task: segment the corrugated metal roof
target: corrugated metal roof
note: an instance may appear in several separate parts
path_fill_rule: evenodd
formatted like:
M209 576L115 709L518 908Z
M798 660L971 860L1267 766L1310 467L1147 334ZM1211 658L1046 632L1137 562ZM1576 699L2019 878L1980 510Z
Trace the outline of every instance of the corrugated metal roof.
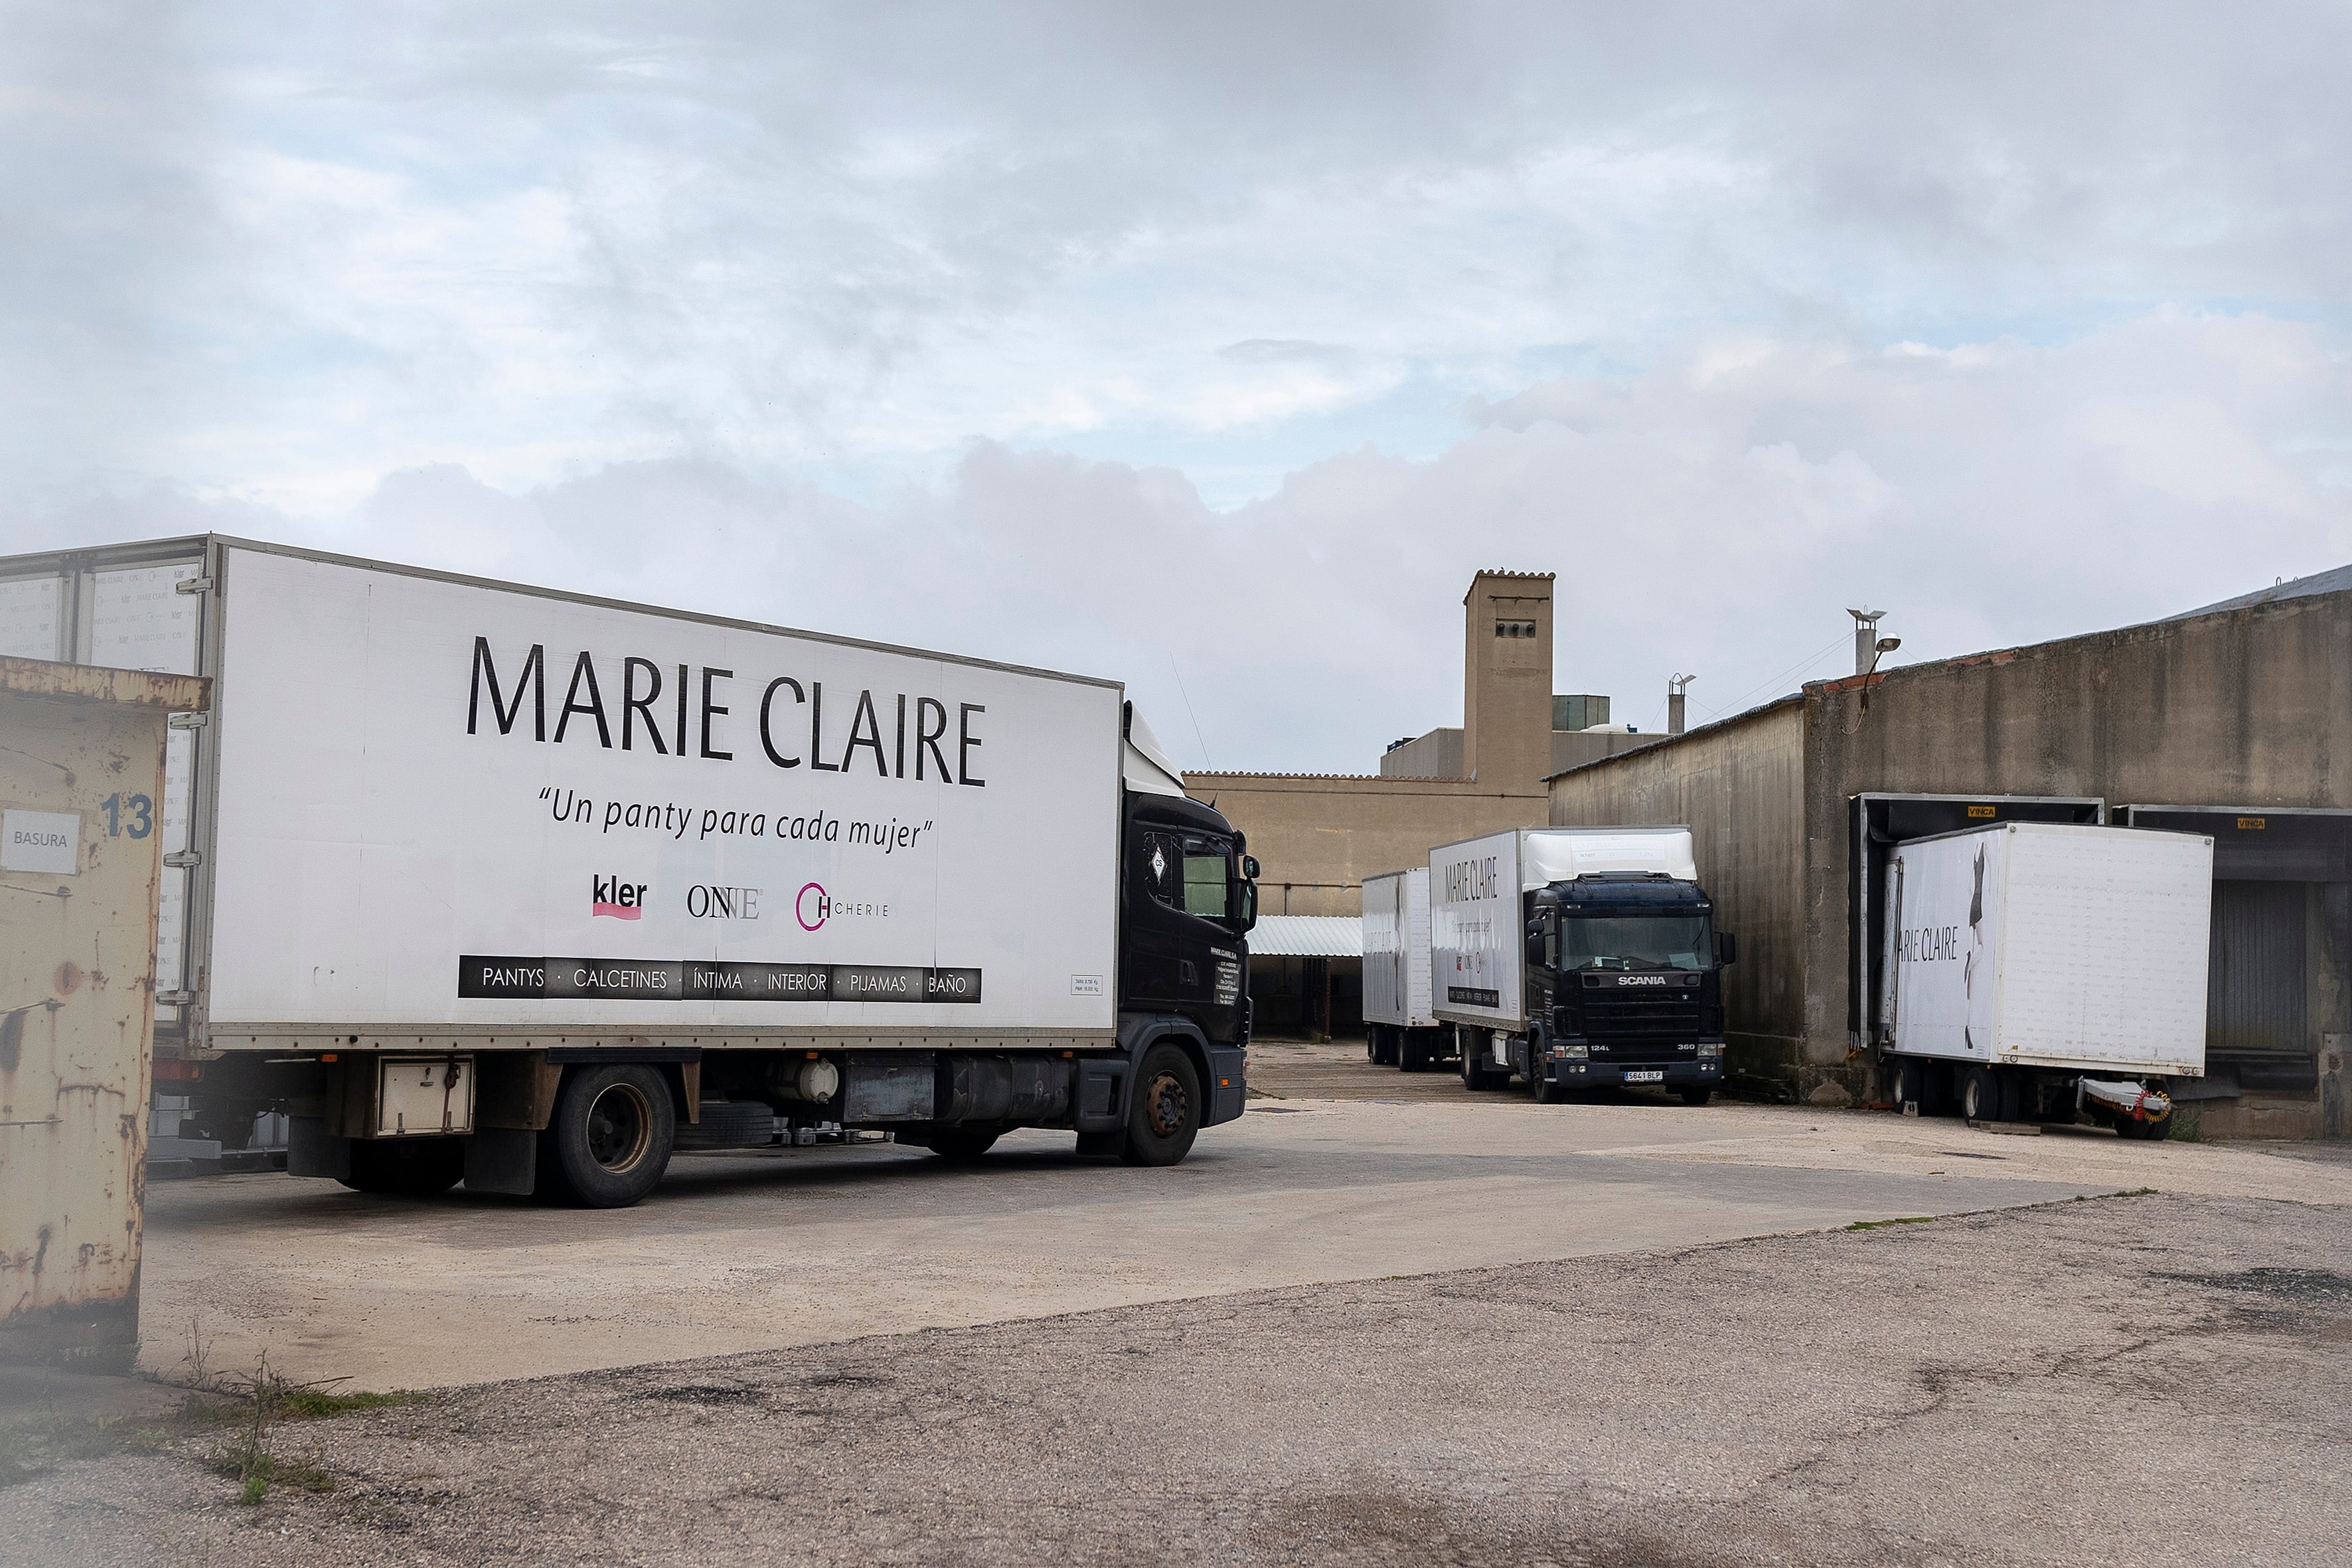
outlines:
M2347 565L2275 584L2271 587L2182 613L2167 619L2179 620L2288 599L2352 589L2352 565Z
M1276 914L1261 916L1246 938L1251 954L1260 956L1362 957L1362 917L1322 917Z

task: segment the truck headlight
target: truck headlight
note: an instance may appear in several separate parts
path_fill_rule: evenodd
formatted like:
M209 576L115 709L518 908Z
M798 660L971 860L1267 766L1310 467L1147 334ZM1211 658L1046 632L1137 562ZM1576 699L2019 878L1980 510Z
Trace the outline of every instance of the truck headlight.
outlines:
M1582 1042L1561 1042L1555 1040L1549 1047L1549 1055L1551 1059L1582 1059L1589 1058L1589 1046Z
M1700 1042L1697 1047L1697 1055L1702 1058L1720 1058L1724 1053L1724 1046L1722 1042Z

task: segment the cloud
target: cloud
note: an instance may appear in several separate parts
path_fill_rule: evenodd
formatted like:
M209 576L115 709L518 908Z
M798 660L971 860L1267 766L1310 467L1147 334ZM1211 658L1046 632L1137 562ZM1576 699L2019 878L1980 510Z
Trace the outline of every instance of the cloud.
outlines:
M2352 47L2352 16L2326 5L2273 6L2258 29L2227 6L2080 6L1998 16L1964 5L1324 5L772 6L734 0L368 8L335 18L274 0L217 0L116 26L53 7L14 6L0 89L0 468L12 487L94 489L157 481L300 510L348 508L387 469L453 462L510 490L541 487L624 461L707 460L867 496L944 478L971 437L1143 458L1180 452L1215 505L1267 496L1286 474L1369 437L1425 458L1459 435L1452 410L1552 375L1641 373L1704 335L1894 343L2064 342L2168 305L2343 324L2352 207L2340 171L2352 115L2334 67Z
M863 499L687 458L617 464L551 484L506 489L455 465L392 473L347 514L272 513L161 491L0 528L0 548L221 526L368 555L1127 680L1181 761L1227 767L1370 772L1387 741L1460 720L1460 596L1473 570L1493 564L1559 573L1558 689L1611 693L1630 722L1658 723L1667 674L1696 669L1695 717L1734 709L1842 668L1851 637L1845 605L1884 605L1905 662L2145 620L2352 558L2352 496L2345 447L2311 438L2352 421L2352 374L2342 349L2317 328L2267 319L2157 313L2060 348L2000 341L1947 349L1749 335L1699 338L1640 376L1552 378L1471 410L1474 429L1425 459L1360 447L1297 468L1264 499L1219 510L1180 471L975 441L940 480Z

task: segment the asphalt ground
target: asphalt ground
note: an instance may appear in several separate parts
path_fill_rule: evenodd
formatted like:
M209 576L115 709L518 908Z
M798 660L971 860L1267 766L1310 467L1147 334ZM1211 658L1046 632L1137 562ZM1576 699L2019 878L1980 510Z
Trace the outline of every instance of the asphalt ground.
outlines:
M332 1489L277 1489L250 1508L204 1463L209 1438L67 1467L0 1493L0 1564L823 1563L2102 1564L2340 1563L2352 1531L2352 1209L2155 1193L1634 1254L1261 1291L449 1391L385 1410L279 1428L273 1440Z
M362 1196L329 1182L261 1173L151 1186L142 1286L145 1370L168 1378L270 1366L290 1376L374 1390L448 1386L1266 1289L1678 1247L1895 1216L1950 1214L2142 1187L2352 1204L2352 1167L2277 1158L2247 1146L2128 1143L2096 1130L2042 1137L1992 1136L1950 1121L1719 1102L1702 1110L1639 1092L1547 1108L1517 1092L1469 1094L1452 1075L1402 1075L1364 1063L1359 1047L1265 1046L1253 1066L1261 1098L1239 1122L1206 1131L1182 1166L1151 1171L1076 1157L1069 1133L1021 1132L972 1170L891 1145L680 1157L649 1202L625 1212L577 1212L458 1191L427 1201ZM1425 1095L1400 1101L1389 1091L1401 1077Z

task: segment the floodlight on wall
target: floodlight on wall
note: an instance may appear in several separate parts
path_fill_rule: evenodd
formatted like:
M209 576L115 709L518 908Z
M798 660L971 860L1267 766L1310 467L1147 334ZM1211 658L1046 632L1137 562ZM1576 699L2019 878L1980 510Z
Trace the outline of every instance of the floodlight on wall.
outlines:
M1902 642L1900 637L1874 637L1868 660L1858 672L1864 679L1860 703L1862 712L1868 712L1871 688L1879 660L1883 656L1899 648ZM1857 616L1857 658L1861 657L1863 637L1866 635L1863 628L1866 624L1871 633L1874 633L1876 617L1885 612L1875 612L1868 623L1862 623L1860 612L1849 611Z

